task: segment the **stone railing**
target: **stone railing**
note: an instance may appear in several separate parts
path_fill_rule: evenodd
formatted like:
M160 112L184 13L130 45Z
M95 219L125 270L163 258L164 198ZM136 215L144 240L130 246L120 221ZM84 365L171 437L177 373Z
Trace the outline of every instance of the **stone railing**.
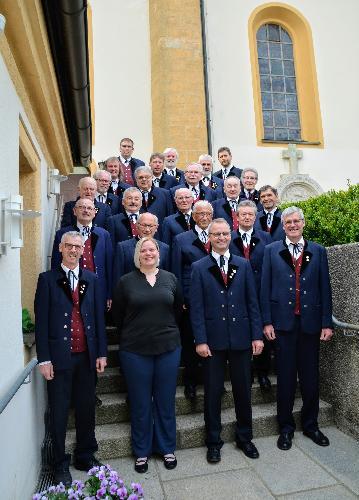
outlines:
M322 343L321 350L321 397L333 405L335 423L341 429L359 438L359 332L347 331L336 328L332 341L328 343ZM355 324L359 324L359 243L331 247L327 248L333 293L334 315L338 320Z

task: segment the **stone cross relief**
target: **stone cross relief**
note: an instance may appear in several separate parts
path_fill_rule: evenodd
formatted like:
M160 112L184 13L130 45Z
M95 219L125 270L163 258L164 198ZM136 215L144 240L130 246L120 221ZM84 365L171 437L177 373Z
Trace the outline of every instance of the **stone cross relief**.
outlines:
M289 161L289 174L291 175L295 175L299 173L298 164L298 160L302 159L303 157L303 151L299 150L297 150L296 144L288 144L288 149L286 150L282 150L282 159L288 159Z

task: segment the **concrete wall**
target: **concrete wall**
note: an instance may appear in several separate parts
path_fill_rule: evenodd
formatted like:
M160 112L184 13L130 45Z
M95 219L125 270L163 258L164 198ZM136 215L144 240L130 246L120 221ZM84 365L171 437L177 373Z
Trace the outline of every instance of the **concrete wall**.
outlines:
M283 2L299 10L309 23L312 30L325 148L303 148L304 156L300 163L300 173L307 173L317 181L324 189L345 187L348 177L353 184L359 181L359 171L356 160L358 153L358 128L357 111L359 107L359 98L356 90L359 85L359 67L357 55L359 51L359 41L356 35L359 4L356 0L344 0L340 2L329 2L325 0L289 0ZM258 184L277 183L281 173L288 173L288 163L281 159L281 150L286 147L261 147L257 145L248 34L248 21L254 9L267 3L256 0L223 0L205 0L211 118L213 150L225 144L231 147L235 164L257 167L260 178Z
M0 416L0 449L7 466L0 469L1 498L15 500L29 498L37 481L40 465L40 449L44 434L43 417L45 406L44 382L35 373L31 384L22 386L7 408ZM0 58L0 193L10 194L19 194L19 118L22 122L40 159L41 195L41 210L43 214L39 230L33 233L33 238L41 240L41 266L43 271L46 267L47 247L51 238L53 206L53 200L47 198L47 165L41 150L1 56ZM36 357L36 352L27 352L23 346L21 316L21 284L20 249L7 248L7 254L0 257L0 316L1 320L0 339L0 396L4 395L31 357ZM32 224L30 220L23 224Z
M359 438L359 332L356 333L335 328L335 334L330 343L322 343L321 350L321 396L333 405L335 422L339 428ZM328 254L333 292L334 315L341 321L359 325L359 243L345 245L328 248ZM349 337L345 335L346 333L354 335Z
M134 156L147 162L152 151L151 71L150 40L148 13L148 0L91 0L93 19L95 120L96 124L93 157L96 161L101 161L111 156L118 155L119 143L122 137L131 137L135 143L135 149Z

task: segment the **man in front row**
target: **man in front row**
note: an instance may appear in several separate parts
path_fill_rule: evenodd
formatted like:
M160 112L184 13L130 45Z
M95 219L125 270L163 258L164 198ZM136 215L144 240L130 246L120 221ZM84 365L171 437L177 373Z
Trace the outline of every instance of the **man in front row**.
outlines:
M280 433L277 443L278 449L287 450L291 449L295 426L293 410L298 375L303 403L301 414L301 422L304 435L320 446L329 446L329 440L318 428L319 400L319 341L329 341L333 335L332 326L332 310L331 289L326 250L320 244L303 240L304 216L302 210L292 206L284 210L281 217L286 236L284 241L276 241L265 247L262 271L261 296L261 308L265 336L272 341L276 339L277 392L277 416Z
M251 377L251 357L261 353L263 347L261 319L253 275L249 262L228 252L231 239L231 230L225 219L214 219L209 228L209 238L212 249L210 255L192 264L192 272L190 290L190 310L192 327L195 339L197 353L202 357L204 380L204 413L206 433L207 459L209 463L220 462L220 450L223 444L221 437L221 402L226 364L228 359L236 414L236 423L235 438L238 448L242 450L247 457L254 459L260 456L252 440Z
M47 386L50 410L50 428L54 457L54 477L56 484L62 482L66 487L71 485L72 479L69 471L70 455L65 453L65 440L70 402L74 402L75 410L76 440L74 467L79 470L87 471L94 466L100 465L94 454L98 449L95 434L95 388L96 372L103 372L106 365L107 347L104 320L103 304L96 275L85 269L80 269L79 262L84 250L83 237L76 230L63 234L60 245L60 251L62 255L62 263L58 268L40 274L35 297L35 333L37 354L40 372L48 382Z

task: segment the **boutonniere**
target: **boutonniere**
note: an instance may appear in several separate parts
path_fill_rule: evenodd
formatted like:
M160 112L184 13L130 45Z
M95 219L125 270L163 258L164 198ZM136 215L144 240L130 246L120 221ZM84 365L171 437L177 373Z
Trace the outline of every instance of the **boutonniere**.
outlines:
M85 284L81 284L80 286L79 293L82 294L83 294L86 288L86 285Z
M307 254L306 259L306 261L309 262L310 260L310 258Z
M99 210L99 207L95 207L95 214L97 214Z
M215 189L218 187L218 184L215 182L212 183L212 188Z
M229 279L232 279L235 275L237 271L236 269L233 269L230 274L229 277Z

